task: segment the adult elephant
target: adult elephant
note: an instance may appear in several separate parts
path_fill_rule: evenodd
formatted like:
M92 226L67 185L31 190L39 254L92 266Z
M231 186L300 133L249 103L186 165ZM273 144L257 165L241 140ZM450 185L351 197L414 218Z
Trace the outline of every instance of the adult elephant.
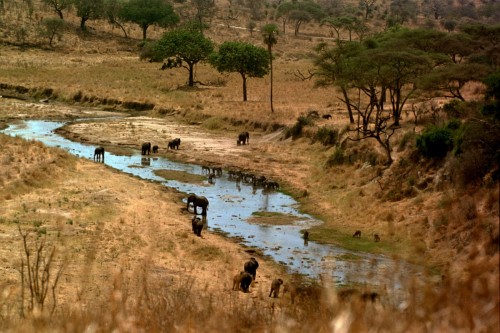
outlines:
M98 160L96 161L100 162L101 160L102 157L102 162L104 162L104 157L105 149L102 147L96 147L94 153L94 161Z
M194 214L197 215L197 207L201 207L202 208L202 212L201 214L205 216L208 209L209 202L207 198L203 196L198 196L195 194L190 194L187 199L187 210L189 210L189 206L192 202L194 209Z
M170 141L168 144L168 148L171 149L177 149L178 151L181 141L181 139L179 138L175 138L175 139Z
M244 271L252 275L253 280L255 281L256 277L256 272L259 266L258 262L257 261L254 257L251 257L249 261L245 262L244 267Z
M150 142L146 142L142 144L142 148L141 149L142 155L150 155L151 151L151 144Z
M239 134L238 139L238 144L243 144L241 145L249 144L249 133L247 132L243 132Z

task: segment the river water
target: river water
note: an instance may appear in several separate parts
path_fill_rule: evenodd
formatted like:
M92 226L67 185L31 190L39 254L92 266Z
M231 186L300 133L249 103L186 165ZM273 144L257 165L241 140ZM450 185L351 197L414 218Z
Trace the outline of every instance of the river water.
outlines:
M385 256L349 251L335 246L319 244L311 241L305 244L300 230L322 222L298 211L299 205L294 199L278 191L270 192L243 183L237 184L228 178L226 173L216 180L215 185L206 186L167 180L154 174L155 170L175 170L195 174L202 174L201 166L190 164L174 162L162 157L151 157L147 160L138 152L130 156L122 156L106 152L105 164L129 174L145 179L153 180L183 192L206 196L210 202L207 217L208 231L222 231L229 237L236 237L247 246L259 248L265 255L286 266L289 272L301 274L314 278L321 276L330 276L336 285L359 284L386 286L397 289L410 274L413 269L410 265L393 260ZM3 133L43 142L46 146L59 147L79 157L93 159L94 146L71 141L56 134L54 130L64 125L64 122L30 120L11 124ZM275 212L294 216L297 220L291 225L263 225L246 222L253 212Z

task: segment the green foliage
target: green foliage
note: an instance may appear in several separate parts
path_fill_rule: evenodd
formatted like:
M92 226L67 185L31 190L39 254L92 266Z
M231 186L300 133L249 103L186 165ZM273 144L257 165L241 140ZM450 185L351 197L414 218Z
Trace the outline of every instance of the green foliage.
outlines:
M324 11L320 5L314 2L305 0L307 1L300 1L284 2L279 5L276 10L276 18L284 18L290 21L294 21L294 34L297 35L302 24L302 23L311 21L312 20L320 21L326 15Z
M433 126L428 128L419 136L417 138L416 144L417 148L422 155L429 158L442 158L446 156L447 152L453 148L453 132L450 128Z
M194 86L194 65L200 62L208 59L214 48L213 43L209 38L205 37L201 31L193 30L186 28L178 28L176 29L165 33L156 45L155 55L161 55L162 59L169 57L177 57L187 64L187 67L189 71L189 78L188 82L189 86Z
M455 99L443 105L443 111L451 118L460 118L462 112L461 112L463 108L463 102Z
M143 30L143 39L146 39L147 35L147 28L151 25L156 24L162 27L168 27L173 26L179 22L179 16L175 13L171 4L162 0L130 0L124 4L120 11L119 15L123 20L138 24Z
M66 25L63 19L59 18L46 18L42 20L42 28L40 32L41 35L49 39L49 44L52 48L54 39L56 38L60 40L62 37Z
M80 26L81 30L86 30L86 22L89 20L98 19L102 17L104 13L104 4L103 0L74 0L74 3L77 10L77 16L81 18Z
M241 42L224 42L219 48L218 53L213 53L210 57L210 63L220 72L236 72L249 77L262 77L268 73L269 67L269 59L266 50L249 43Z
M482 114L487 117L490 117L498 121L500 120L500 72L496 72L486 77L483 81L486 84L487 88L485 95L485 104L482 109Z
M296 139L300 137L302 135L302 131L304 127L313 123L313 121L310 117L300 116L297 120L296 124L287 130L285 137L286 138L292 137L292 139Z
M159 50L157 46L158 41L154 41L150 42L146 42L140 44L141 48L140 54L139 56L141 60L149 59L152 62L159 62L163 61L164 57L164 56Z
M339 132L337 129L325 127L320 127L315 134L312 140L313 143L318 141L322 143L322 144L326 146L330 145L334 145L338 142Z
M224 42L219 48L218 53L212 53L209 58L209 62L220 72L236 72L240 74L243 80L243 100L247 101L246 84L247 77L256 77L261 78L269 72L270 61L267 51L263 48L255 46L253 44L242 42Z

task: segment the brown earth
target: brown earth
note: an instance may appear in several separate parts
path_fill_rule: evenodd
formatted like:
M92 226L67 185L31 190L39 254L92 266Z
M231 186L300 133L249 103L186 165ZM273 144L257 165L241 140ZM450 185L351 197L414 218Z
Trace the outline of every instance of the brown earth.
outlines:
M191 232L191 213L186 212L182 194L154 183L137 179L94 162L69 156L61 150L47 148L39 143L1 136L0 169L2 189L1 222L0 236L3 244L0 253L2 284L13 298L17 293L22 245L16 220L24 231L30 231L31 236L47 234L49 243L59 245L58 262L66 261L66 266L60 283L61 303L84 307L92 301L109 298L114 279L122 280L129 286L131 299L137 295L140 281L135 281L138 272L147 271L148 278L181 283L195 281L194 289L228 298L255 299L267 303L266 294L273 278L286 276L278 265L259 256L258 251L248 249L221 235L204 230L200 239ZM98 143L103 141L135 147L134 143L144 138L139 135L132 138L124 135L130 128L130 122L146 137L164 142L168 137L166 133L173 136L180 135L183 140L180 150L174 153L189 155L208 154L214 149L219 162L228 154L242 154L252 146L235 147L221 136L208 136L193 127L176 125L143 117L110 122L108 127L97 124L79 124L71 127L83 140ZM253 255L260 261L257 280L249 295L232 291L232 276L243 269L243 263ZM91 110L72 110L80 115L99 115ZM36 112L32 107L21 102L17 106L27 112ZM53 112L63 114L67 112L66 108L54 107ZM163 144L160 153L167 154Z

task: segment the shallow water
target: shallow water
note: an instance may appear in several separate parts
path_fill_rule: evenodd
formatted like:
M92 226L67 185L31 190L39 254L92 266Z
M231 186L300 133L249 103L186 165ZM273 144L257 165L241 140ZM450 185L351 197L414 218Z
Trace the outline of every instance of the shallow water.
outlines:
M162 157L145 158L138 152L130 156L121 156L106 152L105 164L122 171L146 179L154 180L183 192L206 196L210 201L207 217L208 231L221 230L230 237L236 237L248 246L260 248L263 253L286 266L290 273L299 273L316 279L321 275L331 276L336 284L366 283L372 285L390 285L394 288L401 285L401 279L408 277L412 269L410 265L395 261L385 256L351 251L329 245L324 245L309 241L306 246L299 230L321 222L299 212L299 205L294 199L280 192L270 192L242 183L238 185L225 174L217 179L214 185L203 186L175 181L167 180L154 174L154 170L169 169L195 174L202 174L201 166L190 164L174 162ZM70 141L54 133L55 129L66 124L59 122L30 120L10 125L4 132L6 134L40 141L49 146L62 148L75 155L92 160L95 146ZM253 212L273 212L293 215L298 220L292 225L262 225L246 222Z

